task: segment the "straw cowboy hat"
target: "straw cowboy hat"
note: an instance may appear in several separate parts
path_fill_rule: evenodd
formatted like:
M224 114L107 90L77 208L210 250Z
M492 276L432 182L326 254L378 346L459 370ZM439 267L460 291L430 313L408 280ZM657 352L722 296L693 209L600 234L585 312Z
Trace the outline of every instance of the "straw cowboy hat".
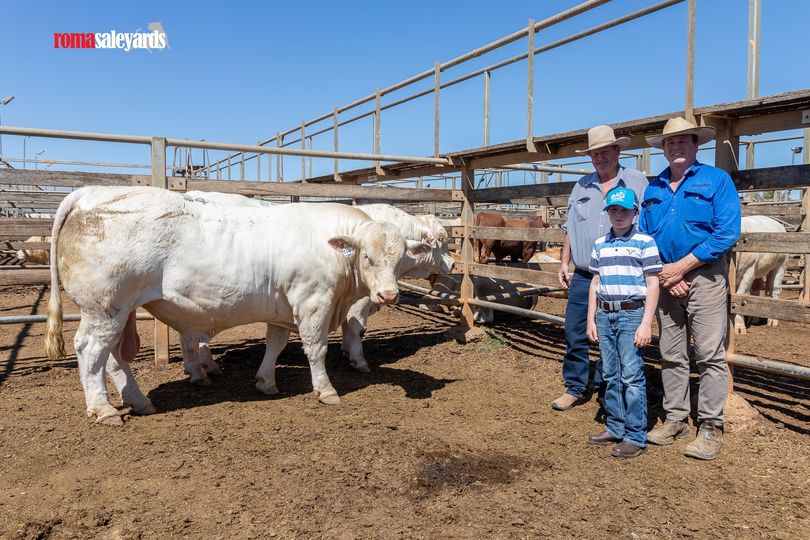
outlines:
M613 130L610 126L604 125L599 125L588 130L588 148L585 150L574 150L579 154L587 154L594 150L608 146L617 145L621 148L626 147L630 142L630 138L624 137L616 138Z
M680 135L697 135L697 142L698 146L703 144L713 139L716 134L716 129L708 126L699 127L695 124L682 117L675 117L668 120L661 135L650 136L644 137L649 145L656 148L662 148L664 140L669 137Z

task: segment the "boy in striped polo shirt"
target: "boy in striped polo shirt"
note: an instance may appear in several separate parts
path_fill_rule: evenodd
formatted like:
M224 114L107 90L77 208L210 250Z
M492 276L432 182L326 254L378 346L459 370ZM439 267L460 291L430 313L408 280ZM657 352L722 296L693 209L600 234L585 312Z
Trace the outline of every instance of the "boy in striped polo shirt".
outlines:
M659 290L658 277L662 267L657 247L652 237L638 232L633 222L638 213L639 206L633 191L623 187L617 187L608 192L605 204L612 226L608 234L597 239L592 252L589 270L594 273L590 288L587 324L587 332L589 340L599 343L604 379L607 384L605 397L606 429L600 433L589 437L588 443L598 445L615 444L610 454L620 458L632 458L642 453L646 446L647 410L643 355L643 347L650 343L652 322L657 306Z

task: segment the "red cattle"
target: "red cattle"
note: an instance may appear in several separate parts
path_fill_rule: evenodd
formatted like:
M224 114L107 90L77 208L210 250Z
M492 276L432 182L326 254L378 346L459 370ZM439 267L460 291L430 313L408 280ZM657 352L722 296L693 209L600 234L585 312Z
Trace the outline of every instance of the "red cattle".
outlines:
M537 242L533 241L505 240L487 240L480 240L480 249L478 240L475 241L476 249L481 261L486 261L489 257L490 253L495 256L496 260L500 261L508 257L514 262L522 261L527 263L537 250ZM481 226L518 228L546 228L550 225L540 218L506 219L496 212L488 211L476 215L476 225Z
M499 213L492 211L484 211L475 216L475 226L494 227L502 227L506 226L505 220ZM484 239L482 240L474 239L474 249L475 253L479 258L478 260L483 262L487 260L492 252L496 240Z

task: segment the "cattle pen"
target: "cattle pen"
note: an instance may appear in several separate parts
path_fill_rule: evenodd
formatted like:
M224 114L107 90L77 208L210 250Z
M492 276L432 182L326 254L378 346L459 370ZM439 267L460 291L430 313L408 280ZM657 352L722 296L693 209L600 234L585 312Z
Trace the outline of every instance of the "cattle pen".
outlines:
M463 279L458 300L465 324L472 327L472 306L508 311L560 324L560 318L500 304L474 295L471 275L548 287L557 287L556 264L546 262L532 269L487 264L473 258L472 245L474 238L562 243L563 231L558 228L517 230L474 226L475 207L504 204L521 205L544 217L565 207L573 182L548 182L548 174L578 175L585 171L552 162L572 157L585 146L586 130L536 136L533 130L534 56L683 2L672 0L659 3L539 48L534 46L535 33L606 3L601 0L586 2L540 22L530 21L528 27L386 88L253 145L232 144L150 136L123 135L0 126L0 134L148 145L151 150L151 175L55 171L0 168L4 207L37 211L40 218L6 218L0 224L5 249L44 248L42 244L23 242L29 236L50 234L51 221L43 218L68 191L84 185L148 185L178 191L216 191L257 197L353 201L460 207L461 225L449 231L460 246ZM650 173L650 151L645 147L644 136L660 131L666 119L678 113L717 129L714 164L730 172L740 193L801 189L800 201L789 206L757 206L744 196L744 213L766 213L787 219L793 215L798 232L744 234L734 251L791 253L800 257L799 299L790 301L737 295L732 288L730 320L737 314L810 323L810 289L803 261L810 250L810 134L810 89L763 97L758 97L758 48L749 49L748 100L698 108L693 107L695 1L687 1L685 110L613 124L617 135L631 138L627 156L633 156L639 169ZM484 82L483 147L442 154L439 141L440 97L444 89L476 77ZM434 101L434 152L432 157L381 154L382 111L431 94ZM490 74L508 65L525 61L527 68L526 115L526 140L490 145ZM803 165L754 169L754 148L759 141L743 137L804 128ZM526 40L526 52L450 80L443 80L441 72L519 40ZM810 379L810 369L735 352L733 331L729 333L728 356L729 363L778 374ZM339 128L367 117L372 117L373 154L339 150ZM476 174L510 169L541 173L540 184L476 188ZM227 152L226 156L200 167L166 167L166 148ZM49 283L48 269L5 267L0 272L0 285ZM155 321L155 361L168 362L168 327ZM432 77L434 87L385 104L384 96ZM301 158L300 180L285 181L283 155ZM452 179L453 189L422 188L422 178L433 174ZM334 172L329 176L312 176L312 158L334 160ZM758 40L758 1L752 1L749 16L749 39ZM332 132L334 150L313 150L312 138ZM372 162L371 168L339 171L339 159ZM255 161L255 179L246 179L246 166ZM365 104L374 104L370 111L346 117ZM389 184L415 179L414 187L404 188ZM266 180L262 180L262 157L267 155ZM271 177L272 155L276 157L274 182ZM239 179L232 179L232 168L238 167ZM369 189L379 183L388 183L384 189ZM6 323L22 323L20 318L2 320ZM739 168L744 154L746 169Z

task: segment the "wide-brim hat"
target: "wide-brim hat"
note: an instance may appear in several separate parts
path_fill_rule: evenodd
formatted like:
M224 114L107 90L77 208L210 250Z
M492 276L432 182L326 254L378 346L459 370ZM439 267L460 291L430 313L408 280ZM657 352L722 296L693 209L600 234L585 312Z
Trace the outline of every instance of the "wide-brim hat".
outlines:
M587 154L594 150L609 146L616 145L622 148L626 147L630 142L630 138L624 137L616 138L613 130L610 126L604 125L599 125L588 130L588 148L585 150L574 150L579 154Z
M668 120L664 127L662 134L644 137L649 145L656 148L662 148L664 140L669 137L680 135L696 135L698 146L703 144L715 138L716 134L716 129L708 126L699 126L682 117L675 117Z

